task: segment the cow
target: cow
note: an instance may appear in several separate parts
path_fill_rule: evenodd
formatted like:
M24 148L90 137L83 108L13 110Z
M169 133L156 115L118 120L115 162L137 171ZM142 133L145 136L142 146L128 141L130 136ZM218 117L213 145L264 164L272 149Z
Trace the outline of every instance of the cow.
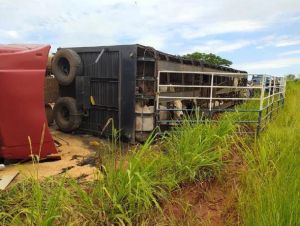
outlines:
M173 108L174 112L173 110L173 115L174 119L181 119L183 116L184 115L183 110L183 105L181 100L177 99L178 100L175 100L170 103L172 108Z
M169 115L169 118L179 119L182 118L183 114L183 105L181 100L177 99L170 101L166 103L166 102L161 104L163 105L160 106L163 106L164 110L168 109L172 109L173 110L171 115ZM175 93L175 88L171 86L161 86L159 90L161 92L159 93L164 93L168 92L171 93ZM165 114L161 116L163 117L166 118L166 114ZM173 84L168 84L171 85ZM167 111L163 111L165 112Z

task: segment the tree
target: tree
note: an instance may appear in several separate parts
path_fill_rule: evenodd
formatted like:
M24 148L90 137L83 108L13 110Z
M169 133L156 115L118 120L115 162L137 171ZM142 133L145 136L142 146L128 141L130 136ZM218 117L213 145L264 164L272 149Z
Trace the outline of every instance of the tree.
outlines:
M290 74L286 75L287 80L293 80L297 77L293 74Z
M190 54L183 55L184 58L195 60L201 60L211 64L226 66L228 66L232 65L232 62L228 60L216 55L211 53L207 54L207 53L194 52Z

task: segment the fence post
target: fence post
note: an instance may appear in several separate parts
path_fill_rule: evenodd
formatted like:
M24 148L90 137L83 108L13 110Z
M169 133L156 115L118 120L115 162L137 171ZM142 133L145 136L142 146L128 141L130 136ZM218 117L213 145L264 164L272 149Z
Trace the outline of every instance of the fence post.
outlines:
M261 87L260 104L260 109L259 107L257 126L256 134L258 137L261 130L262 116L263 106L264 100L265 84L264 86L265 82L265 75L263 75Z
M210 93L210 97L209 110L209 114L211 120L212 117L212 101L213 91L214 79L214 75L212 72L211 79Z
M157 85L156 89L157 87L156 98L156 102L155 117L155 123L156 125L154 126L157 126L161 123L159 122L158 124L158 121L160 121L159 112L160 114L159 110L160 111L159 107L159 103L160 89L159 91L160 85L160 76L161 72L159 70L158 72L157 81Z
M261 121L262 116L262 112L261 109L258 113L258 122L256 131L256 135L259 136L261 129L261 125L262 119Z
M283 88L283 94L282 105L282 109L284 107L285 99L286 85L286 78L283 78L283 85L284 83Z
M270 116L270 120L271 122L273 111L274 102L275 88L275 76L273 76L273 81L272 90L273 88L272 93L272 98L271 109Z

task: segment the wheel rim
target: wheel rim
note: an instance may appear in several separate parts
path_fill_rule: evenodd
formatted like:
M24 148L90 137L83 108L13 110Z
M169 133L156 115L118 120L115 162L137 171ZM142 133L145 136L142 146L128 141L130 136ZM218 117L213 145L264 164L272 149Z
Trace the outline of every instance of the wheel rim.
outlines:
M65 121L69 121L70 117L70 112L68 108L66 107L62 107L61 111L61 115L62 117Z
M58 66L61 71L62 71L65 76L69 76L68 75L70 72L70 64L68 60L65 57L61 57L58 62Z

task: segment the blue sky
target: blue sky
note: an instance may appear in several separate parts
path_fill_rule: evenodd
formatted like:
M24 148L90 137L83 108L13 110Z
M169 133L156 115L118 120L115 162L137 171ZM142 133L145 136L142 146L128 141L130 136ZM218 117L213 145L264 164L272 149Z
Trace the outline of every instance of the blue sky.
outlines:
M234 62L232 67L245 70L251 73L265 73L279 75L291 73L300 75L300 0L276 0L270 1L252 0L216 0L206 1L187 0L183 1L173 0L160 1L156 0L109 0L71 0L67 1L55 0L0 0L0 43L46 43L52 45L52 53L60 46L82 46L128 44L138 43L152 46L159 50L174 54L183 54L197 51L217 54Z

